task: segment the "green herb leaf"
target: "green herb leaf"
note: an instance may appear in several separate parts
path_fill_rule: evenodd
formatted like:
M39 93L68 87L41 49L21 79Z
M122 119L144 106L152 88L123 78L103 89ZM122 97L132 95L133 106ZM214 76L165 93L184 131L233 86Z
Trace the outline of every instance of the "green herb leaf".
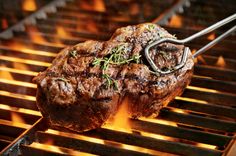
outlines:
M72 50L71 52L70 50L70 56L74 57L75 59L77 55L77 51L76 50Z
M68 80L62 77L57 77L59 78L55 78L55 80L62 81L66 82L67 84Z
M147 30L151 32L151 31L155 29L155 25L153 24L148 24L147 26Z
M132 61L136 62L134 63L139 63L141 55L133 55L132 57L128 58L124 57L127 55L128 50L126 44L121 44L111 49L111 53L108 57L100 58L95 58L92 63L92 65L96 66L99 65L103 72L108 69L110 64L118 65L130 63ZM107 74L103 74L102 77L102 78L106 79L106 85L108 89L112 84L117 91L118 89L118 83Z

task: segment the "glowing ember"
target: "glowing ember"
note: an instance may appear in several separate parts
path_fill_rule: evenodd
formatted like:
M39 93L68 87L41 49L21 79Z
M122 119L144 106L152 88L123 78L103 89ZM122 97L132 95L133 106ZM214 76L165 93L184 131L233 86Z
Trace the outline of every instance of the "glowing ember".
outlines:
M174 27L179 27L177 28L182 27L182 22L183 24L182 17L179 15L176 15L172 16L171 20L170 18L169 26Z
M216 34L215 33L211 33L207 38L209 40L214 40L216 38Z
M35 11L37 8L35 1L36 0L24 0L23 3L22 9L26 11Z
M227 66L226 65L226 63L223 57L221 56L220 56L217 61L216 64L216 66L223 67Z

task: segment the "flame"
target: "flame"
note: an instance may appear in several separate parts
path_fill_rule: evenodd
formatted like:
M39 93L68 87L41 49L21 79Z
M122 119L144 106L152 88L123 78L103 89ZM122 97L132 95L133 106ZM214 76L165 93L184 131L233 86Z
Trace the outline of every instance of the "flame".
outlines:
M14 79L10 72L6 71L0 70L0 77L6 79L10 80L14 80ZM6 66L4 65L0 66L4 68Z
M35 0L24 0L23 3L22 9L26 11L35 11L37 8Z
M8 28L8 23L6 19L4 17L1 21L2 29L4 29Z
M96 24L96 22L92 20L89 20L87 22L86 29L92 32L99 32L99 31ZM79 26L78 26L79 27ZM79 28L78 28L79 29Z
M204 58L200 55L198 56L197 57L197 62L200 62L205 65L207 64Z
M82 6L80 6L82 9L95 11L104 12L106 11L106 8L103 0L92 0L90 1L81 1L80 4Z
M178 27L176 28L182 27L183 21L181 16L179 15L175 15L171 17L169 24L169 26L174 27Z
M196 146L210 149L216 149L218 147L216 146L202 143L196 143Z
M131 126L129 122L129 118L128 105L128 98L125 98L122 102L118 110L118 111L111 122L112 123L108 123L104 125L104 128L108 128L109 129L122 131L131 133L132 132L131 130Z
M212 34L208 34L210 35L206 38L209 40L214 40L216 38L216 34L214 33L210 33Z
M94 0L94 10L101 12L105 12L106 10L105 5L103 0Z
M28 70L28 69L27 65L17 62L13 62L13 67L16 69L24 70Z
M57 34L61 37L71 37L70 33L66 32L66 30L61 26L57 26L56 28Z
M21 123L25 123L24 119L16 113L15 112L11 112L11 120L14 124L14 122Z
M227 66L226 65L226 63L223 57L221 56L220 56L217 61L216 64L216 66L223 67Z
M47 43L47 42L43 37L39 35L36 35L33 33L38 32L39 32L37 28L33 26L31 27L27 27L28 30L27 31L30 37L30 39L34 41L34 42L41 43Z

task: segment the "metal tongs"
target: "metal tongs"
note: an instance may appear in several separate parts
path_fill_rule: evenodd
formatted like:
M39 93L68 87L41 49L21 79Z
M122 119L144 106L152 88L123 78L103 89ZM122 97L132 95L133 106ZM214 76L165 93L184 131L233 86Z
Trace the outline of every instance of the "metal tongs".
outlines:
M185 64L187 60L188 52L191 52L189 48L187 47L184 48L182 57L180 63L176 65L173 69L164 70L158 69L154 62L151 58L149 54L149 52L150 48L151 48L162 43L169 43L180 44L184 44L193 40L204 35L209 33L230 22L236 19L236 14L234 14L222 20L199 32L194 34L189 37L180 40L171 38L164 38L157 40L146 46L145 51L145 56L147 60L152 68L155 74L162 74L162 75L171 73L183 67ZM203 53L209 49L236 30L236 25L224 33L219 36L215 39L200 49L195 52L192 56L195 58L199 55Z

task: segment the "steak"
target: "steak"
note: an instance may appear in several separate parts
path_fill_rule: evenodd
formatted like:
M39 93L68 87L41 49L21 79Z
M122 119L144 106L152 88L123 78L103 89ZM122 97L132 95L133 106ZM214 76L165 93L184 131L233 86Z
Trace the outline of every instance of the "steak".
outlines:
M37 85L37 105L42 114L49 122L53 126L61 126L79 132L97 128L104 124L107 120L115 115L119 107L124 101L128 102L128 110L131 117L136 118L143 116L157 116L160 109L183 92L184 88L189 84L192 76L194 63L190 52L189 51L187 61L183 67L177 71L166 75L158 75L151 71L151 68L144 56L144 49L150 43L161 38L176 38L163 29L156 24L148 23L138 25L123 27L116 30L110 40L104 42L91 40L63 49L53 61L51 66L43 72L40 72L33 80ZM154 47L150 51L150 55L157 67L163 70L172 68L181 61L184 45L177 45L169 43L163 43Z

